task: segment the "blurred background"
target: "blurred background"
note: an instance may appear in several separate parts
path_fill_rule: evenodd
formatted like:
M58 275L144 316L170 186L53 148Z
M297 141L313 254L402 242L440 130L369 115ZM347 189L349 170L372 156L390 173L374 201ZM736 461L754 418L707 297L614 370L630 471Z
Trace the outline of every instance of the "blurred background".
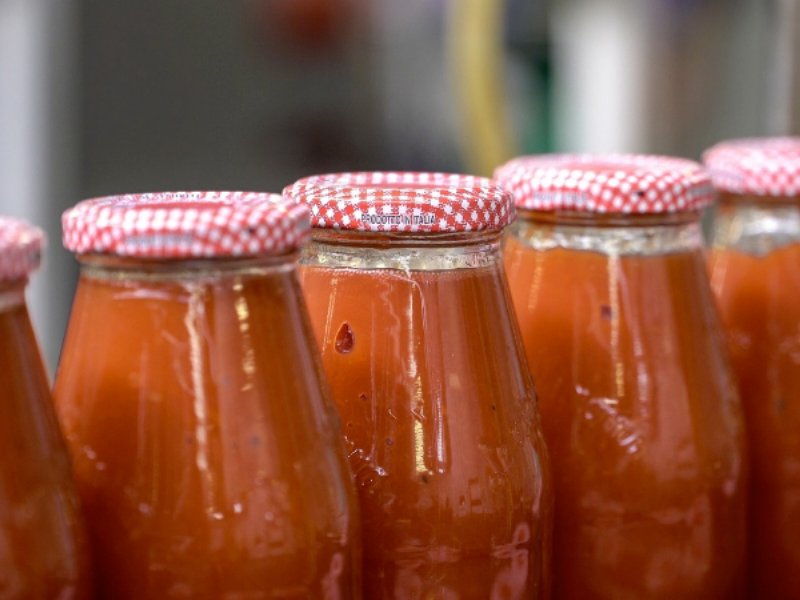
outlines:
M187 189L245 189L277 191L301 175L338 170L399 169L460 171L490 174L493 167L515 154L554 151L644 151L698 157L703 149L723 137L800 133L800 0L225 0L0 0L0 213L24 217L46 228L50 238L45 267L35 278L29 300L50 367L55 367L78 271L72 257L60 249L60 212L84 197L129 192Z

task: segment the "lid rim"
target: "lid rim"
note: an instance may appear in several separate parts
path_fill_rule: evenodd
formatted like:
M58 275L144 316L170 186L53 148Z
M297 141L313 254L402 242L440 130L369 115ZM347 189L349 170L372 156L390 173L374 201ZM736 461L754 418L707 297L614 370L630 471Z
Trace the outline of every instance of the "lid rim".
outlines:
M367 232L413 233L472 232L502 229L512 221L515 215L513 200L510 194L487 178L470 175L429 172L375 172L336 173L306 177L285 188L283 193L286 198L307 205L311 212L311 225L315 229L349 230Z
M84 200L62 214L63 246L75 254L96 254L146 258L181 259L268 256L300 247L309 235L308 211L298 204L288 202L279 195L263 192L192 191L106 196Z
M43 230L24 220L0 215L0 283L26 282L31 274L40 267L43 253L46 246L46 237Z
M716 144L703 153L703 160L710 173L715 187L720 191L737 194L749 194L787 198L800 196L800 137L766 137L740 138L723 141Z
M709 177L700 164L685 158L640 154L554 154L522 156L511 160L498 168L493 175L496 180L514 194L518 209L542 211L570 210L592 214L670 214L701 209L712 201L714 192Z

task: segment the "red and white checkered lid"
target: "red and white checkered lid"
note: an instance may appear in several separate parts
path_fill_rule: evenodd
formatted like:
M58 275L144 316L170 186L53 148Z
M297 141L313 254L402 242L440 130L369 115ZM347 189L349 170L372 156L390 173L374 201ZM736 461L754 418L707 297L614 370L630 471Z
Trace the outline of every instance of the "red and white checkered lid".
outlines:
M45 242L44 233L38 228L24 221L9 217L0 216L0 282L6 282L24 279L41 264L41 256Z
M714 186L722 191L738 194L749 194L778 197L794 197L800 195L800 137L777 137L773 138L756 138L732 140L719 143L705 152L702 158L711 175Z
M156 258L239 257L278 254L298 248L309 235L308 211L306 207L286 200L276 194L249 192L171 192L103 197L83 201L62 215L64 247L79 254L94 253L133 257Z
M622 154L597 155L580 154L526 156L514 159L496 169L494 179L514 195L518 208L537 211L571 211L616 214L659 214L699 210L713 200L713 189L708 175L698 163L687 159L650 155Z
M409 172L357 172L313 176L303 179L284 189L284 196L310 206L312 227L342 229L370 232L405 232L409 233L460 232L501 230L515 218L515 211L512 197L489 179L474 176L439 173Z

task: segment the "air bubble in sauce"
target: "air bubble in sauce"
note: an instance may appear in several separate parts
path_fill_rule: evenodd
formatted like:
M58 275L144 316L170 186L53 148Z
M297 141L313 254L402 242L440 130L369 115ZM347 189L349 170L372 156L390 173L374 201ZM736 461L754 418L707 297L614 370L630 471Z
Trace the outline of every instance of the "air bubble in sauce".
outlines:
M335 341L335 348L337 352L345 354L351 352L355 343L354 334L348 322L344 322L341 326L337 334Z

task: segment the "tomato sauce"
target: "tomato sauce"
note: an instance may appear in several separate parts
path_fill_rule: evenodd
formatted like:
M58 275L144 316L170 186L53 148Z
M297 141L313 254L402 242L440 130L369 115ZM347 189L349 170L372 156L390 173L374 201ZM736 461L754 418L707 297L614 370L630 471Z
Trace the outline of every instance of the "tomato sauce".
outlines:
M351 597L355 567L351 546L353 502L344 483L335 425L326 413L300 296L292 270L277 269L267 273L233 271L207 276L177 278L86 272L82 275L55 389L57 405L72 455L92 535L98 588L107 597L144 599L171 596L215 599L230 594L247 594L248 598Z
M762 252L721 242L712 249L710 260L712 280L728 335L730 349L747 420L752 471L750 489L749 565L751 574L751 593L753 597L775 600L800 598L800 418L800 257L800 237L793 242L779 244ZM721 207L718 223L734 218L738 203L729 197ZM800 213L798 205L782 205L783 214L775 216L790 224L791 212L796 219ZM780 202L768 200L760 203L762 219L771 212L769 205ZM750 214L747 219L755 227L760 220L758 216Z
M534 217L522 221L506 242L506 262L511 289L529 361L539 393L544 429L552 457L556 497L554 576L557 598L732 598L740 592L744 556L744 494L742 425L722 346L722 339L699 245L666 254L616 256L570 246L537 250L525 242L526 234L558 225L537 224ZM635 236L636 225L632 222L620 235Z
M52 407L48 382L23 297L24 283L0 283L0 386L4 416L0 430L0 525L0 598L59 598L90 599L91 595L88 555L84 531L67 455Z
M365 562L364 575L366 598L416 598L483 599L548 597L551 512L547 456L541 439L534 392L526 369L499 256L497 236L462 235L434 249L423 236L386 238L379 234L329 233L319 230L301 262L301 280L334 399L342 419L345 438L361 504ZM340 252L353 252L363 259L359 268L335 263ZM398 266L409 257L421 263L408 270ZM449 267L468 256L458 269ZM444 263L434 255L438 252L447 257Z

